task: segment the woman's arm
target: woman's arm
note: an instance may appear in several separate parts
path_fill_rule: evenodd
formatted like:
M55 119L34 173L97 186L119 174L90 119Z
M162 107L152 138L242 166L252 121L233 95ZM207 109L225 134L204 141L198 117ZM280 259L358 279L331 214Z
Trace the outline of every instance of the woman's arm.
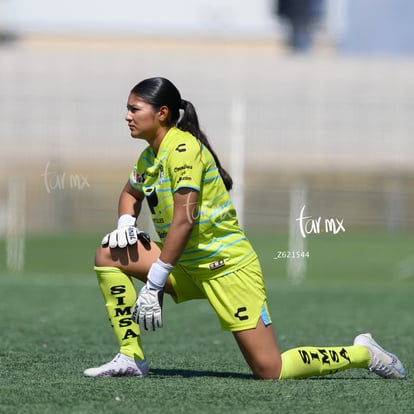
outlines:
M194 225L194 221L196 217L197 211L198 192L189 188L183 188L175 192L174 197L174 210L173 219L161 251L160 258L163 262L174 266L178 261L181 255L184 250Z
M183 252L194 226L194 221L196 217L197 209L198 192L188 188L184 188L175 192L174 197L174 212L171 225L161 251L160 257L151 267L147 276L147 283L141 290L132 312L132 319L141 326L142 329L149 330L153 330L162 327L162 303L163 289L167 278Z
M107 245L111 248L125 248L128 244L131 245L135 244L140 239L143 243L150 243L150 238L148 234L139 230L136 226L136 219L140 212L142 204L143 195L139 192L131 187L128 181L123 189L119 198L118 209L118 217L117 228L104 236L101 243L103 246Z
M118 216L120 217L123 215L129 215L137 218L141 210L142 203L144 196L142 193L136 190L132 187L128 181L125 185L121 193L119 198L118 209Z

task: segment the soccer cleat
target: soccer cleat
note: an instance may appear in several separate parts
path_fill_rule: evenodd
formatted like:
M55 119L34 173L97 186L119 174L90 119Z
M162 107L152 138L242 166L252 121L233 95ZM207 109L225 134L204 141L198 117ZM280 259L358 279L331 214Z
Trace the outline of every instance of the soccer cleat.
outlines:
M144 360L136 360L123 354L118 353L111 361L101 366L87 369L84 372L84 376L89 377L98 377L102 378L107 377L114 377L131 376L142 377L148 374L149 370L148 363Z
M398 357L382 348L372 337L370 333L357 335L354 340L354 345L361 345L368 348L371 358L368 368L369 372L373 372L382 377L388 379L406 379L406 372L401 362Z

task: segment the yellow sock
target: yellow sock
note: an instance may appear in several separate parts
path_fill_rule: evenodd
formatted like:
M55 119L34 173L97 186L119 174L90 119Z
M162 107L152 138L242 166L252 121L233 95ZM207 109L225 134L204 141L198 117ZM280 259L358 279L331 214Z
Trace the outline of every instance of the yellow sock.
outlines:
M282 354L282 371L279 379L295 379L327 375L351 368L367 368L370 360L370 354L366 347L358 345L343 347L301 347L289 350Z
M104 298L108 316L114 332L119 344L121 353L138 360L144 359L144 355L141 343L139 326L131 319L132 308L136 300L136 291L130 276L127 275L117 268L113 267L99 267L95 266L94 269L97 275L99 285Z

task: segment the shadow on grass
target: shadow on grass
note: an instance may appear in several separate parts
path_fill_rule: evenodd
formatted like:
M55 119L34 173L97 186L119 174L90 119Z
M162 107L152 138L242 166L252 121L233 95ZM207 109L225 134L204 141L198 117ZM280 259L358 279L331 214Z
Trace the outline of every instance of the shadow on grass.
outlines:
M184 369L168 369L156 368L150 370L149 377L172 377L191 378L202 377L225 378L255 380L252 374L248 374L229 372L208 371ZM339 381L349 380L353 381L364 380L374 380L383 381L383 379L375 375L369 374L361 375L358 373L347 373L305 378L300 379L282 380L285 381Z
M254 379L252 375L248 374L229 372L205 371L198 370L180 369L156 369L151 369L149 375L152 377L180 377L184 378L207 377L223 378L244 379Z

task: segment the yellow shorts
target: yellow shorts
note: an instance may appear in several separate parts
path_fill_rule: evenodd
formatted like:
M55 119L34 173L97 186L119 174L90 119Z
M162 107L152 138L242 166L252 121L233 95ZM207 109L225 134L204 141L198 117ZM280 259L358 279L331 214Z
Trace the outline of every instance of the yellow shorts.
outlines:
M178 265L169 276L177 296L172 298L178 303L194 299L207 299L210 303L218 316L222 329L226 331L238 331L255 328L260 317L266 325L270 324L271 320L267 305L266 294L261 267L258 258L245 267L220 277L213 279L198 280L193 278Z

